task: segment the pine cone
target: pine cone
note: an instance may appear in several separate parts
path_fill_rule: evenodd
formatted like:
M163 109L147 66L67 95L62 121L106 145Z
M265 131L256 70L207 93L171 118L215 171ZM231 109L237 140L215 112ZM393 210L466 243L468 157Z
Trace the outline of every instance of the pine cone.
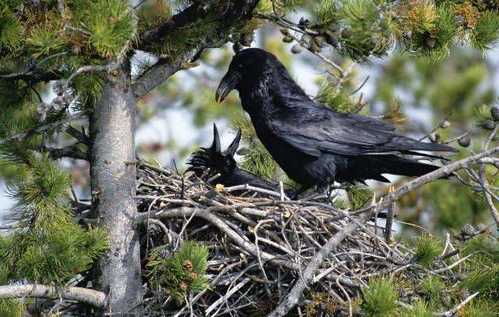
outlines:
M193 265L191 261L189 260L185 260L183 263L183 268L187 271L191 272L193 268Z

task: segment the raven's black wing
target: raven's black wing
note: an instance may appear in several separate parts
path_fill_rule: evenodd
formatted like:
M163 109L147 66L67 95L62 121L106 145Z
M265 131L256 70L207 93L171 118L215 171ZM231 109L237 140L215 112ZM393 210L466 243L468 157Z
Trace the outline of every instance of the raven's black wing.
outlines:
M416 140L396 134L393 126L380 120L355 114L339 113L324 107L308 106L299 110L295 108L293 112L289 109L273 112L267 122L272 134L283 141L309 155L319 157L323 152L345 155L358 155L398 153L409 153L415 150L428 151L453 151L453 148L445 145L420 142Z

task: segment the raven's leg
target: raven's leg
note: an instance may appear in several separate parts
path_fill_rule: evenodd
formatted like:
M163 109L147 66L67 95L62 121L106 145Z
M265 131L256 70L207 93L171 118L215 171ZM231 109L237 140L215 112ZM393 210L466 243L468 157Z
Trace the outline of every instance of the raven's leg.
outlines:
M327 184L326 191L326 198L328 202L332 205L333 205L333 203L331 199L331 197L333 190L331 184L329 184L328 186Z
M298 200L298 196L310 188L310 186L304 185L302 185L302 186L291 194L290 197L291 200Z

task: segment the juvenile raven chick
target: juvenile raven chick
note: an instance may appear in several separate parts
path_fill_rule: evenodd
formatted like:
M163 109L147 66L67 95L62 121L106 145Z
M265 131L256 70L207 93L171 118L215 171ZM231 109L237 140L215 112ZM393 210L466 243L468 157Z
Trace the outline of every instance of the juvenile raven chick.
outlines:
M244 109L250 116L258 137L272 156L290 178L301 184L304 189L314 186L325 187L334 181L354 183L372 179L389 183L382 173L410 176L418 176L431 172L439 167L398 156L395 154L413 154L431 156L414 151L455 151L452 147L439 144L425 143L397 134L391 124L369 117L351 113L339 113L314 102L294 81L285 68L274 55L260 49L250 48L239 52L233 59L226 74L221 81L216 92L216 100L222 102L232 89L237 89Z
M190 165L189 169L200 175L208 169L210 170L209 176L213 176L219 174L221 175L213 180L211 184L222 184L226 186L233 186L246 184L274 191L278 191L279 186L275 183L267 181L247 171L240 169L235 161L234 156L238 148L241 137L241 132L239 129L236 136L226 150L221 151L220 139L217 127L214 123L213 129L214 136L212 144L209 148L202 148L192 154L187 164Z

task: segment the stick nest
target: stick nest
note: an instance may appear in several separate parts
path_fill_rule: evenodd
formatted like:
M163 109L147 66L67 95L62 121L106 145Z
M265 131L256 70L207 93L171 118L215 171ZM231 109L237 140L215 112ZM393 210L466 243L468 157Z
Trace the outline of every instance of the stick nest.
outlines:
M299 279L305 267L322 246L336 233L353 221L360 221L362 213L337 209L321 199L291 201L281 200L278 193L255 190L245 190L243 186L228 188L218 185L214 187L192 174L179 175L174 172L141 163L138 169L138 203L141 222L147 230L145 248L150 266L151 254L166 260L174 256L186 241L195 241L209 250L205 276L208 285L203 290L194 292L187 281L167 279L169 285L153 282L153 274L148 275L148 291L146 303L151 314L160 312L167 316L180 316L193 314L197 316L264 316L275 308ZM358 310L363 288L374 278L391 276L394 280L399 297L399 305L413 303L417 296L414 291L414 287L430 276L436 276L453 285L458 279L449 267L449 260L458 261L457 255L445 256L454 250L448 240L445 249L426 266L419 264L415 249L399 241L386 242L382 230L372 220L362 225L329 253L300 300L295 311L304 316L335 315L342 316ZM184 296L173 296L172 288L185 292ZM184 268L189 271L189 261L183 261ZM166 270L164 274L177 274Z

